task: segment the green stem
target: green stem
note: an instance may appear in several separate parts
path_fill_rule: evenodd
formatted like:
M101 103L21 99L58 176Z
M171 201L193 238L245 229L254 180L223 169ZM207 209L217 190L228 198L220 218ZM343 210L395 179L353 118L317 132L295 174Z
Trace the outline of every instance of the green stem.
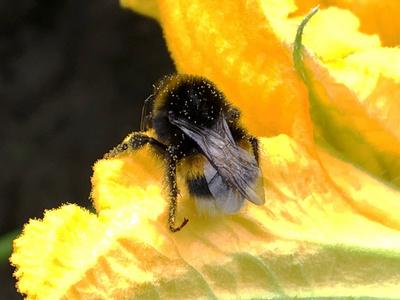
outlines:
M294 66L299 76L300 76L304 83L306 83L307 79L305 74L305 70L303 61L302 48L302 40L303 32L304 28L313 15L318 11L319 7L319 5L314 8L311 11L303 20L299 26L297 32L295 39L293 53L293 58Z

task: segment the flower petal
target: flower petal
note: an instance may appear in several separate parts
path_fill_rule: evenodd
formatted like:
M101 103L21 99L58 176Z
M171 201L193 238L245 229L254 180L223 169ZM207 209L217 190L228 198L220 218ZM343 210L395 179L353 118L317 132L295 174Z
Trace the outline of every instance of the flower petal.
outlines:
M136 11L136 12L155 19L159 20L160 16L159 8L156 0L120 0L120 3L122 7L129 8Z
M10 260L18 267L19 289L30 298L67 299L115 299L131 297L153 297L183 299L205 297L210 298L301 297L338 295L396 297L398 293L400 258L400 236L398 219L392 218L384 226L379 218L372 218L368 208L360 213L361 202L357 204L348 200L355 193L362 193L356 183L378 185L377 181L345 163L327 159L337 182L330 181L325 171L306 149L286 135L261 140L262 166L268 203L264 206L249 205L237 215L211 218L197 215L192 200L183 188L178 209L178 219L186 216L191 220L182 231L174 234L169 232L167 222L167 205L159 188L142 188L136 184L143 178L143 174L129 171L129 179L116 186L121 177L119 170L132 170L157 167L140 159L149 151L145 149L129 156L98 161L94 168L94 195L102 200L96 201L96 206L101 208L98 217L72 204L46 213L43 221L31 221L25 228L23 235L15 241L15 252ZM365 203L376 198L380 201L399 198L399 192L387 189L378 194L363 193ZM353 179L354 190L345 189L341 191L336 187L356 175L357 182ZM381 212L398 208L394 203L381 206ZM115 196L115 189L119 191L119 198L112 206L108 200ZM106 168L111 168L106 180L102 179Z
M325 9L319 9L318 13L312 17L312 21L307 24L303 39L303 43L317 55L322 61L328 61L332 59L341 58L353 53L370 49L375 49L381 45L377 35L370 35L364 34L359 31L359 20L349 11L332 7ZM263 0L263 5L264 13L268 16L277 35L289 45L293 44L293 38L296 34L297 29L304 17L304 13L298 12L292 1L288 0L275 4L273 0L269 1ZM315 7L318 3L313 6L308 6L305 13L308 13L312 7ZM285 2L292 4L288 6Z
M286 45L281 44L273 18L267 19L264 14L269 10L259 1L238 2L230 1L161 1L162 17L171 51L183 59L177 62L179 70L208 76L220 85L229 98L254 117L245 119L251 130L271 137L261 139L260 155L266 194L266 206L247 205L239 214L211 218L197 215L194 204L181 179L177 182L181 190L177 218L189 217L190 221L182 231L174 234L169 232L167 222L168 203L159 183L163 180L159 162L153 161L147 148L111 159L98 161L94 167L92 195L98 216L71 204L48 212L42 221L31 221L14 244L15 249L11 261L17 268L19 290L30 298L51 299L114 299L139 297L148 298L245 298L343 296L398 297L400 276L400 250L399 193L351 165L337 159L333 155L313 146L306 93L293 71ZM362 136L368 143L369 155L376 154L379 138L363 132L371 118L360 106L367 101L386 112L394 104L386 99L383 105L371 98L396 81L390 76L378 78L376 88L367 93L356 93L340 83L316 60L307 60L307 70L312 72L312 94L316 99L314 104L328 119L343 138L348 121L351 138ZM360 45L354 44L347 48L345 44L338 51L326 54L331 62ZM327 136L321 115L313 116L316 121L317 138ZM393 142L390 130L397 127L395 118L383 131L383 141ZM367 40L357 51L371 51L375 46ZM355 112L356 120L340 115L340 111ZM286 17L285 8L275 13ZM388 146L378 154L389 154ZM293 3L286 0L286 5L292 10ZM345 153L353 153L349 143ZM392 120L392 115L388 111L385 118ZM329 103L331 94L337 102ZM217 9L220 4L225 10Z
M32 220L26 225L21 236L14 241L14 252L10 260L17 268L14 275L19 279L17 287L20 292L28 295L32 299L57 299L63 295L69 286L84 276L85 270L96 260L104 245L97 242L103 240L104 228L95 215L75 205L68 205L58 209L46 211L43 221Z
M310 7L314 7L319 4L322 10L329 7L337 7L351 11L360 21L360 31L371 35L378 34L383 46L390 47L396 46L400 44L399 32L400 30L400 21L398 17L398 13L400 9L400 1L382 0L369 1L365 0L296 0L296 6L299 8L296 14L300 15L308 13ZM343 21L338 19L334 27Z
M340 160L330 153L320 147L319 154L330 177L338 187L346 196L346 200L357 213L386 226L400 231L400 210L399 193L385 184L372 177L368 176L361 170L346 162Z
M308 74L306 82L310 95L310 113L314 126L314 137L317 143L321 144L334 149L340 153L344 159L352 161L359 166L392 184L400 186L400 118L397 114L396 94L400 73L398 54L400 54L398 49L390 49L371 46L357 49L351 46L352 42L347 38L342 41L356 52L352 54L340 51L344 47L340 47L337 56L323 54L319 59L309 56L305 58L306 69L300 72ZM307 35L310 40L317 40L322 33L317 24L311 22L307 27ZM357 28L353 27L348 29L346 36L354 36L354 40L359 40L362 34L355 32ZM324 18L326 22L330 22L328 18ZM309 26L315 30L309 31ZM323 53L323 49L316 49ZM326 33L327 38L331 37Z
M318 142L334 148L345 158L359 165L390 183L400 186L400 145L399 130L400 118L396 114L397 108L395 95L399 88L394 78L388 78L382 74L376 82L374 89L367 95L358 95L347 86L341 83L328 72L323 65L315 60L307 60L306 67L310 73L310 79L307 84L310 90L311 114L314 125L314 136ZM362 78L364 82L360 81L358 84L362 85L371 80L371 76L366 75ZM363 66L368 69L368 63ZM394 106L393 112L389 109Z
M309 120L307 93L294 72L290 54L283 46L262 9L261 4L257 1L234 1L228 0L220 1L206 0L180 1L160 0L161 18L166 40L179 72L197 74L207 77L217 84L226 95L228 99L238 106L243 111L244 123L254 135L271 136L283 133L294 137L298 140L308 144L312 144L311 127Z

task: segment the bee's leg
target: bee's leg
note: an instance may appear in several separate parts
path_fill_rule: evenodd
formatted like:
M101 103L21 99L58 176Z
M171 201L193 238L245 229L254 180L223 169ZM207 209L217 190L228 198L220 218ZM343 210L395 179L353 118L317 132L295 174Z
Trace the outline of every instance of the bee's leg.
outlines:
M189 220L185 218L181 225L179 227L175 227L175 223L177 208L177 204L178 190L176 176L176 158L175 147L171 146L168 150L166 157L168 169L167 167L167 180L169 191L170 204L169 209L169 227L171 232L175 232L179 231L186 225Z
M259 141L257 137L251 136L249 139L250 143L251 143L254 155L255 158L258 164L259 164Z
M130 150L138 150L144 146L148 143L162 155L165 155L167 151L167 146L166 146L153 138L139 132L131 134L130 138L113 148L113 149L104 155L104 158L109 158L114 157L120 154Z

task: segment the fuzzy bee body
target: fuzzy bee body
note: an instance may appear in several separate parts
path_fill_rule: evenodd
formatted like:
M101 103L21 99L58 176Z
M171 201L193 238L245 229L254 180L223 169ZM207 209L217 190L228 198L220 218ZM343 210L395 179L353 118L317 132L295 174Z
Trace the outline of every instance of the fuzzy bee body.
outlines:
M146 99L143 109L141 124L141 132L132 134L130 138L111 150L105 157L112 157L129 149L135 150L149 143L154 149L157 155L165 160L166 177L169 191L170 204L169 215L169 227L172 232L179 231L189 221L185 219L179 227L175 227L175 222L178 190L176 178L178 169L180 174L185 180L189 193L193 196L198 210L211 212L216 214L221 213L233 214L239 211L246 199L258 205L265 204L262 174L258 164L258 140L249 134L241 124L239 110L226 100L224 96L211 81L203 77L186 74L179 74L165 77L154 86L154 93ZM144 132L152 131L154 138Z

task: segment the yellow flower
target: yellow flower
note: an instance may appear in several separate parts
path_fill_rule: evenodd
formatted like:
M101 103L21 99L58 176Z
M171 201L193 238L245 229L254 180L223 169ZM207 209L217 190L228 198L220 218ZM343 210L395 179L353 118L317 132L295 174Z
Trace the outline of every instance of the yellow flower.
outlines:
M356 1L359 5L354 12L349 1L338 1L340 9L322 3L320 11L308 24L304 36L304 84L294 70L291 54L297 27L315 1L268 1L158 0L158 10L147 11L148 7L156 7L155 2L124 0L122 4L159 19L178 72L203 75L215 82L232 102L243 111L245 123L251 133L261 137L261 160L266 198L265 206L248 205L237 215L211 218L197 215L194 204L180 183L181 195L178 206L178 222L186 215L191 221L178 233L169 233L167 223L168 204L161 186L162 176L161 167L145 149L116 158L98 161L94 167L92 194L97 215L71 204L46 212L43 220L31 220L14 244L13 264L17 267L18 289L30 299L144 299L239 298L353 296L400 297L400 167L400 106L397 99L399 92L399 49L381 47L393 44L391 31L376 32L382 16L380 10L376 20L367 1Z

